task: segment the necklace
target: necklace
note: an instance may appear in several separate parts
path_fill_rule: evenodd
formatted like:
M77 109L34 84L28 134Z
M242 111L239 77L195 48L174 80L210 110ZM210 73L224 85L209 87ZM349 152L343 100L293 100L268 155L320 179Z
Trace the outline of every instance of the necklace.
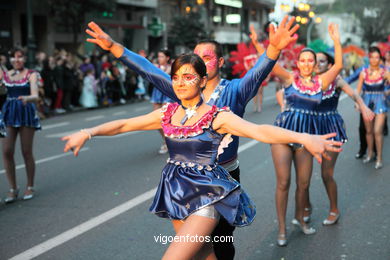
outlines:
M379 75L379 69L369 69L369 76L371 76L372 77L377 75L378 73Z
M312 77L311 76L307 77L304 77L300 75L300 79L304 82L303 83L307 85L308 84L312 82Z
M188 107L188 108L182 105L181 105L185 112L185 114L183 118L180 122L181 125L184 125L188 119L189 119L197 114L197 112L196 111L203 102L203 98L200 98L200 100L196 105L192 107Z
M13 77L23 72L24 70L24 68L20 69L15 69L13 73L12 72L11 77Z

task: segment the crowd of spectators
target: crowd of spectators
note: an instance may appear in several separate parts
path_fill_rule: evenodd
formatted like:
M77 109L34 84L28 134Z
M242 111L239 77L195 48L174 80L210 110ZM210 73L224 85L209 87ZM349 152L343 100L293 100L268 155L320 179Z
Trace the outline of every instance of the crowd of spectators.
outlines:
M74 110L81 107L90 108L109 106L128 103L147 99L150 92L148 83L134 73L107 53L103 53L95 52L91 55L87 56L75 55L64 50L57 50L51 55L39 51L36 55L35 65L29 68L39 72L40 76L39 84L40 90L40 101L38 105L40 117L43 118L55 114L59 114ZM10 66L8 55L4 54L0 54L0 69L4 70L8 70ZM6 90L3 85L0 89L0 106L6 98Z

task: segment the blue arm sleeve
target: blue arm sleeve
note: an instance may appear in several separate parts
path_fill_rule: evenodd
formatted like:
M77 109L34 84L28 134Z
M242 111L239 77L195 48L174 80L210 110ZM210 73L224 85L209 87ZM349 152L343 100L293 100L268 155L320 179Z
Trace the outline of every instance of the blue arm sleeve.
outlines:
M357 80L359 77L360 72L363 70L364 66L361 67L356 70L355 71L353 74L348 77L344 79L348 84L350 84Z
M131 51L124 47L124 54L118 59L121 61L128 67L135 72L151 83L159 90L165 95L174 100L179 101L175 94L173 90L171 81L170 76L155 66L149 61L145 58Z
M258 60L254 67L246 73L246 74L240 81L238 88L238 97L240 101L244 104L246 104L256 95L259 88L264 79L266 78L273 68L277 60L273 60L267 57L265 52Z

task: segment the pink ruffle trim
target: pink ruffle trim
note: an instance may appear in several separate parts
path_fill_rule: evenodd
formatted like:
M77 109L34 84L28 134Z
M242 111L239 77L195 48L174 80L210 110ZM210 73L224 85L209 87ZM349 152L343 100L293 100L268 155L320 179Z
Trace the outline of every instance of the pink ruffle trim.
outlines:
M317 75L312 78L314 85L312 86L305 86L300 77L299 72L294 72L294 83L293 85L295 89L304 94L314 95L320 92L321 92L321 86L322 84L320 79Z
M161 111L163 112L162 119L162 128L165 136L168 137L179 138L183 138L192 137L203 133L205 129L209 128L214 118L217 114L217 112L222 111L229 111L228 107L224 107L220 109L215 105L196 122L192 125L186 126L179 126L171 124L171 117L176 111L180 105L177 103L168 103L163 107Z

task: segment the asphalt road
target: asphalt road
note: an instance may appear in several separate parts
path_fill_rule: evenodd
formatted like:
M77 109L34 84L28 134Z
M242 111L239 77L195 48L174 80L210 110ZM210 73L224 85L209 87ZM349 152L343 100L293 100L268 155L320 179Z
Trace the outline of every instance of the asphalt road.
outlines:
M157 155L162 140L157 131L137 132L120 136L95 138L89 142L77 158L62 152L64 143L60 141L60 137L74 131L112 120L140 115L151 110L151 104L144 102L103 109L91 110L58 116L42 121L43 130L36 134L34 151L37 163L36 172L36 197L30 201L20 201L7 205L0 203L0 259L30 259L34 257L38 259L159 259L168 246L154 241L156 237L174 235L171 223L148 212L167 155ZM306 236L288 224L288 247L278 248L275 243L277 232L276 214L274 204L275 175L269 145L241 138L239 154L242 184L257 206L257 216L252 226L235 229L236 259L282 259L286 260L317 259L390 259L390 188L390 137L385 137L384 152L384 168L375 171L373 163L364 165L353 157L358 148L357 128L359 115L353 110L353 102L346 97L340 101L339 110L346 122L349 139L338 159L335 174L339 190L339 207L342 215L338 224L330 227L320 225L328 212L328 200L320 176L318 164L315 165L310 192L314 209L312 222L318 231L315 235ZM252 113L252 103L247 107L246 119L259 123L272 123L279 110L273 97L274 90L268 87L265 91L265 101L262 113ZM25 172L18 143L16 158L18 182L22 193L26 183ZM295 183L291 184L287 218L292 219L294 211L294 197ZM0 190L2 197L8 188L1 161L0 168Z

